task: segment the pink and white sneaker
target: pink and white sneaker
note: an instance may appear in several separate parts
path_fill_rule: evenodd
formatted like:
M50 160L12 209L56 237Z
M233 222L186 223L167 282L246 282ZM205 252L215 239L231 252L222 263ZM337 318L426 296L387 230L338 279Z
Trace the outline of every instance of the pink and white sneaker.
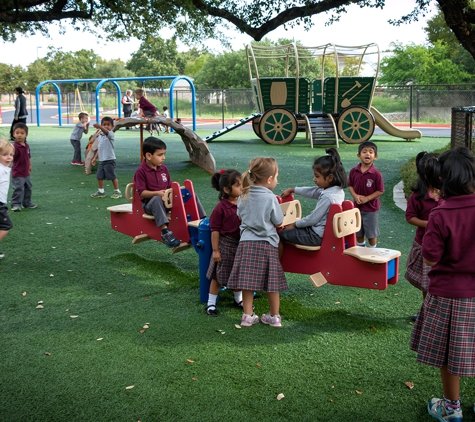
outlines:
M270 313L269 313L261 315L261 319L262 323L266 324L272 327L280 327L282 326L281 322L281 318L280 315L275 315L271 316Z
M259 318L257 315L253 314L254 315L249 315L244 313L242 317L241 326L251 326L255 324L259 323Z

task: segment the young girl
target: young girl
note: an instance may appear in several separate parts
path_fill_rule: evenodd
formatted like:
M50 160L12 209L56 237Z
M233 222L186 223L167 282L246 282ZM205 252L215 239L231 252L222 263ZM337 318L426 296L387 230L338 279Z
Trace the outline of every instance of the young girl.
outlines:
M211 280L208 303L207 302L206 313L211 316L218 316L218 311L216 305L217 299L221 286L226 286L233 266L234 260L240 237L240 225L241 221L237 215L237 207L238 197L242 194L241 173L233 169L223 170L214 174L211 179L212 187L218 191L220 201L211 214L210 219L211 240L213 251L207 274L207 278ZM242 291L234 291L234 304L242 309Z
M237 214L241 219L241 237L235 258L234 264L227 287L236 290L242 290L243 311L241 326L251 326L259 322L259 317L253 313L253 297L255 291L266 291L270 307L270 312L261 316L262 322L273 327L281 327L281 318L279 314L280 301L279 292L288 289L284 273L278 257L278 248L279 238L276 228L283 223L283 214L276 197L272 192L277 184L278 168L276 161L270 157L258 157L251 160L248 171L243 174L243 193L238 200Z
M0 139L0 242L5 237L8 232L13 226L10 218L8 214L8 209L7 200L10 181L11 170L9 166L13 162L14 154L14 148L12 144L5 139ZM4 259L4 253L0 252L0 259Z
M288 188L282 192L281 197L284 197L294 193L307 197L316 199L318 201L316 206L312 213L298 221L285 227L279 233L281 240L292 243L313 246L317 246L321 245L330 206L332 203L341 204L345 197L343 188L347 187L347 177L339 155L335 148L327 148L326 155L316 159L313 165L314 181L317 187L300 187ZM281 241L280 248L280 252L283 253L283 244Z
M475 376L475 347L474 343L475 321L475 273L474 269L475 255L473 241L475 234L475 158L467 148L458 148L444 153L439 157L441 178L440 196L446 200L431 211L425 232L422 248L422 255L426 264L430 265L428 292L411 335L411 349L417 352L417 361L440 368L444 399L432 398L428 405L429 414L440 421L462 421L459 393L460 387L460 376Z
M408 200L405 216L408 223L417 227L413 244L406 263L406 270L405 277L413 286L422 291L423 301L427 293L427 289L429 280L428 276L429 266L423 262L421 251L423 238L431 210L437 206L439 202L439 189L435 188L440 184L440 168L438 158L439 154L433 153L429 153L422 151L416 157L416 166L418 177L416 184L411 188L412 192ZM417 318L417 312L412 318L414 322Z

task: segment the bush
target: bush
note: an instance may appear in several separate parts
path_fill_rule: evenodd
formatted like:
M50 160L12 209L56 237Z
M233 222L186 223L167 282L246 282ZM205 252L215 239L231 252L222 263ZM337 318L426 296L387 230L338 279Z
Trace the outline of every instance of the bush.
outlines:
M379 112L384 113L403 112L407 112L409 109L409 100L405 101L398 99L388 97L384 97L374 96L372 103L372 106L376 108Z

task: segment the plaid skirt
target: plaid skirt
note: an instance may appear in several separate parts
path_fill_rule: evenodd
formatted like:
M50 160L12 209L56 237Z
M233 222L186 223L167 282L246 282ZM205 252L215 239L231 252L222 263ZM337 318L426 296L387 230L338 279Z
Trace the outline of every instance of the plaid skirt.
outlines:
M417 361L432 366L439 368L447 364L448 373L458 376L475 376L475 298L449 298L432 295L428 293L420 311L419 316L413 328L411 335L410 348L417 352Z
M288 289L284 272L281 265L278 255L278 248L271 245L266 241L241 241L236 252L235 261L228 283L227 287L234 290L244 290L274 292L279 292Z
M428 273L431 267L424 263L421 252L422 248L418 243L414 241L410 252L406 262L406 269L405 278L409 281L411 285L424 292L428 291L429 280Z
M235 257L239 242L239 239L229 236L220 236L218 248L221 255L221 261L217 263L211 256L211 258L206 277L210 280L215 280L222 286L226 286L233 267Z

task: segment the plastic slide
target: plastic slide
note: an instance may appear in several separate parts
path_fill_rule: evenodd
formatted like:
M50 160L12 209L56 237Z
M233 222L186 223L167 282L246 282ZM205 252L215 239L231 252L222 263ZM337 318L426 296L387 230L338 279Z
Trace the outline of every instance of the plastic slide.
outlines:
M378 110L371 106L370 110L373 115L376 124L385 132L390 135L408 140L416 139L417 138L421 138L422 135L420 131L415 129L402 129L395 126L382 115Z

